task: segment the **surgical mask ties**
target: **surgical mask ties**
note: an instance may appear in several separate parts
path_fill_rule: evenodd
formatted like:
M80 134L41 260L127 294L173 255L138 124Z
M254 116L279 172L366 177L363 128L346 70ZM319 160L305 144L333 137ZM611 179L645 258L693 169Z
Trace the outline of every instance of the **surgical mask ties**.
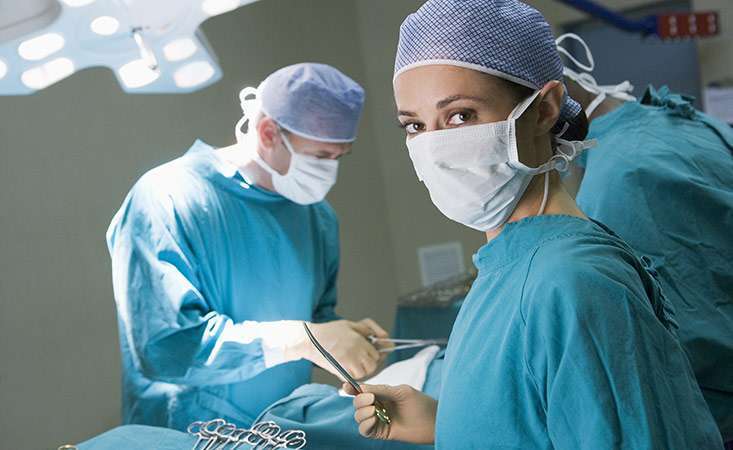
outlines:
M238 122L235 128L237 143L247 151L251 159L271 176L274 189L282 196L298 204L307 205L322 201L336 182L338 173L338 161L318 158L314 156L302 154L295 151L286 135L281 130L280 135L285 147L290 154L290 164L286 174L282 175L272 168L259 154L257 150L256 132L253 128L249 128L247 134L242 131L244 124L249 121L248 127L252 127L253 122L261 111L256 88L249 87L242 90L239 95L243 116Z
M636 101L636 99L632 94L634 87L628 80L616 85L599 85L595 79L590 73L594 70L595 64L591 51L585 41L577 35L572 33L568 33L559 37L556 41L557 51L564 55L578 68L584 72L577 72L565 66L562 74L576 82L585 90L591 93L596 94L596 98L592 101L586 109L586 114L589 118L597 108L607 97L611 97L624 101ZM585 52L588 64L583 63L577 59L565 48L561 44L568 39L573 40L579 43Z
M556 153L546 163L534 168L525 165L519 161L516 131L516 121L534 101L538 95L539 91L518 105L506 121L428 132L407 140L407 146L419 179L425 184L436 207L448 218L480 231L489 231L502 226L508 219L526 190L534 175L545 173L543 199L538 214L543 214L549 193L549 171L554 170L567 170L571 161L583 150L594 145L592 141L571 141L555 138Z

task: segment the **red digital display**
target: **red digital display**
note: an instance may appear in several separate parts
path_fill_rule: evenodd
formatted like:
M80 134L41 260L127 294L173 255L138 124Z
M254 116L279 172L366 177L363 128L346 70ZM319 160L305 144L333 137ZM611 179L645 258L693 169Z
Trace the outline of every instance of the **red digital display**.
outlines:
M658 29L657 33L662 39L706 37L714 36L719 34L719 16L717 12L698 12L694 13L679 13L661 14L657 16L658 21L657 25Z

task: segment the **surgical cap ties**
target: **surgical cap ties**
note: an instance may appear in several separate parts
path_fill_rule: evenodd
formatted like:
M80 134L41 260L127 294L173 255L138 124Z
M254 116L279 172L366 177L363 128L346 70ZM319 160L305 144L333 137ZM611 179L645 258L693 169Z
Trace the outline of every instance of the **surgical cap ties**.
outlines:
M566 56L572 64L581 70L586 72L579 73L567 67L563 67L563 74L576 82L585 90L591 93L596 94L596 98L590 103L586 109L586 114L589 118L600 104L609 96L624 101L636 101L636 99L632 94L634 87L628 80L616 85L599 85L595 79L589 72L593 71L595 67L595 63L590 49L585 41L579 36L573 33L566 33L556 39L556 43L558 52ZM561 44L568 39L573 40L580 44L584 51L589 64L584 64L576 58L565 48Z
M236 139L239 144L242 144L246 141L247 135L254 136L254 134L250 134L254 121L261 112L261 104L257 88L251 87L246 87L239 92L240 105L243 115L237 123L235 127L235 133ZM242 128L248 121L248 133L243 133Z

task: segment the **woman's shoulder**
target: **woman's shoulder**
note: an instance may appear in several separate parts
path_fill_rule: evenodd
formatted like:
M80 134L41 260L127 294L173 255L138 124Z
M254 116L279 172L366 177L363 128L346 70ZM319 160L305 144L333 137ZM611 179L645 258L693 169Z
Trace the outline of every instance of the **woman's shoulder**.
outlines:
M611 314L615 310L627 308L630 301L637 304L649 304L638 261L632 252L616 237L599 228L562 236L538 246L533 254L523 292L523 308L528 312L532 309L562 311L582 316L591 312L595 315L604 310Z

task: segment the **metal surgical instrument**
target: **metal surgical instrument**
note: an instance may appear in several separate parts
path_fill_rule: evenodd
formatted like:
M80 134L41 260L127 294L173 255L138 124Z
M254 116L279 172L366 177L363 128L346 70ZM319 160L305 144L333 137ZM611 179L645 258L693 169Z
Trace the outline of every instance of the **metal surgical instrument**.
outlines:
M439 345L443 346L447 344L448 340L446 339L403 339L383 338L379 338L375 336L369 336L369 340L371 344L386 343L391 343L396 345L393 347L380 348L378 352L392 352L398 350L423 347L431 345Z
M310 340L316 348L324 357L353 388L357 393L364 393L358 383L335 359L317 340L305 322L302 323ZM379 421L386 425L390 424L391 420L386 409L376 398L374 404L375 410L375 414Z

